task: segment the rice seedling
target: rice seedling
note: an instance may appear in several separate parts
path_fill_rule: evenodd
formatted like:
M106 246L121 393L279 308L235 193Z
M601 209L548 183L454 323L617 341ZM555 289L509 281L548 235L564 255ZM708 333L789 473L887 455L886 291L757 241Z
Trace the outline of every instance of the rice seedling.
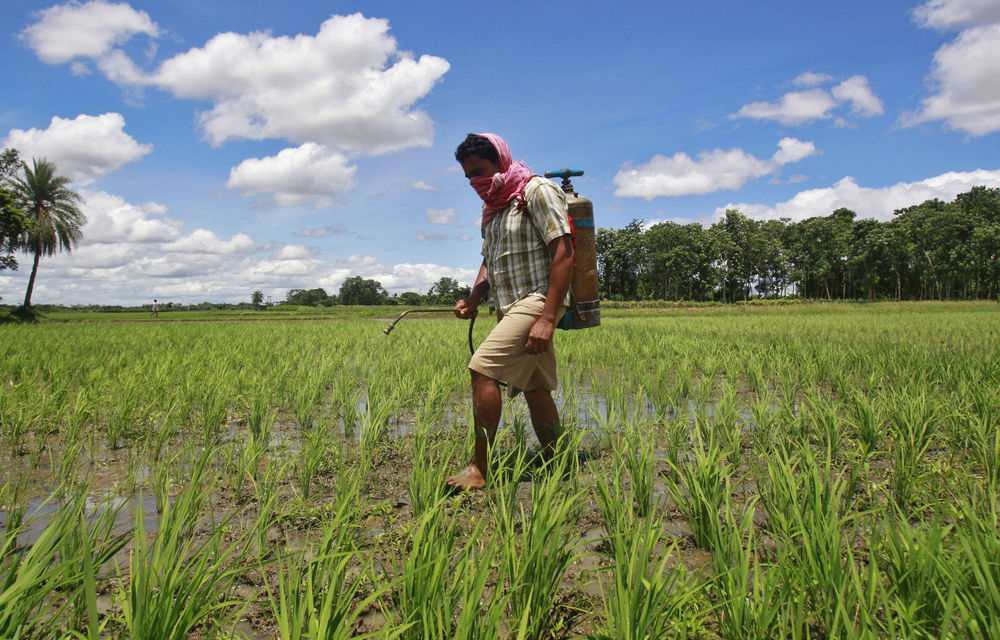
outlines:
M722 518L725 534L720 536L712 552L712 563L715 575L713 582L717 599L717 614L719 634L724 640L766 640L781 636L783 605L791 597L779 568L785 558L769 566L758 557L757 550L758 537L753 524L753 514L757 499L753 498L738 508L727 495Z
M912 527L902 520L887 523L883 535L874 538L876 544L873 552L890 587L888 593L884 596L888 622L896 627L893 632L904 637L938 638L947 637L957 622L956 598L958 582L955 578L958 570L946 541L951 535L951 527L937 525Z
M444 455L429 450L426 434L418 432L415 439L413 454L413 461L408 486L408 492L411 505L415 514L422 514L434 505L450 491L446 483L450 470L454 465L455 456L453 450Z
M147 537L141 500L137 502L135 525L135 548L130 558L128 587L120 587L118 596L121 606L121 622L135 640L183 640L198 627L221 629L226 627L238 617L245 603L235 598L232 591L240 572L239 561L246 551L246 535L239 535L231 544L226 542L230 533L225 524L213 528L204 540L196 540L192 534L205 502L201 480L204 463L204 455L192 472L192 484L185 488L173 503L165 501L160 519L158 531L151 543Z
M695 448L689 460L678 467L672 467L675 476L667 484L669 492L675 503L685 516L693 532L695 544L706 550L712 550L721 534L721 523L719 517L719 512L729 491L731 468L726 460L726 453L722 446L713 438L704 443L698 434Z
M422 513L411 535L409 552L401 562L401 581L396 600L399 609L407 626L400 637L414 640L421 639L435 639L446 640L454 637L452 619L459 607L458 576L452 572L452 557L455 552L459 531L455 518L446 518L443 512L443 502L439 500Z
M639 425L632 425L626 432L625 438L621 440L622 446L617 453L629 473L633 497L640 517L645 517L651 514L653 507L653 495L655 478L654 471L655 462L653 441L642 429Z
M612 585L604 589L604 619L600 625L597 638L626 640L674 637L687 637L701 626L706 608L702 602L702 585L688 576L682 564L670 565L677 558L677 542L661 546L660 533L662 529L661 520L653 517L635 519L629 514L619 513L625 518L609 530L608 539L614 560ZM603 512L612 513L617 508L608 502L615 497L604 488L599 499Z
M579 491L568 495L564 490L561 477L569 470L568 455L559 455L554 460L548 474L532 486L530 518L521 510L521 520L523 527L520 544L509 544L502 550L504 573L508 581L509 594L508 609L521 618L519 635L529 639L542 638L555 622L556 612L554 605L559 586L574 557L568 534L579 512ZM502 538L511 541L518 538L513 519L499 522Z

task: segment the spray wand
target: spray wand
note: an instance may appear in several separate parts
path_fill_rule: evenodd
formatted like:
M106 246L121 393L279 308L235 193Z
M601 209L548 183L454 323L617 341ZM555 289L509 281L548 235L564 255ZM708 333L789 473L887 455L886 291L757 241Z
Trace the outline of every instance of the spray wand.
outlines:
M407 315L411 313L454 313L453 309L443 308L412 308L404 311L400 314L383 329L383 333L387 335L394 329L397 323ZM473 314L470 320L468 335L468 343L471 354L475 352L472 339L473 330L476 314Z

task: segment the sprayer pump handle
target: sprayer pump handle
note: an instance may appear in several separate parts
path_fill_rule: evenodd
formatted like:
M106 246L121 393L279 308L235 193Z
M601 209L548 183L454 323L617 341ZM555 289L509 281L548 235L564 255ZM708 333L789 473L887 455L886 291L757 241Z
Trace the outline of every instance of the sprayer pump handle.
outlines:
M558 178L567 179L570 177L576 177L585 175L583 170L573 170L566 168L556 171L548 171L543 175L547 178Z

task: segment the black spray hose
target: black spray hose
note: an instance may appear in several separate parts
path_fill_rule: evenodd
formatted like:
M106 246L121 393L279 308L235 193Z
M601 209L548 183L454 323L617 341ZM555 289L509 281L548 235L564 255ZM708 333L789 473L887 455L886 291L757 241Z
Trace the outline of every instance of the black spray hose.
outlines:
M432 308L416 308L410 309L403 312L388 325L382 332L387 335L394 329L396 324L404 317L408 314L413 313L453 313L452 309ZM468 343L470 354L475 354L475 349L473 342L473 333L474 325L477 313L474 313L470 318L468 334ZM498 381L500 385L506 387L506 383Z

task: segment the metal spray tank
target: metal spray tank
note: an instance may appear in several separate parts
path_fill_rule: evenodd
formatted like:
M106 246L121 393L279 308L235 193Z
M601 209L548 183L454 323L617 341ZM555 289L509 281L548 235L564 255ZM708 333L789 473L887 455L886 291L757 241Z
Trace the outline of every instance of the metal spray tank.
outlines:
M563 329L581 329L600 326L599 286L596 255L596 244L593 205L589 199L581 197L575 191L569 178L585 175L582 170L561 169L557 171L549 171L544 174L546 178L562 178L561 187L566 194L569 212L574 227L575 249L575 265L571 282L570 307L558 326Z

